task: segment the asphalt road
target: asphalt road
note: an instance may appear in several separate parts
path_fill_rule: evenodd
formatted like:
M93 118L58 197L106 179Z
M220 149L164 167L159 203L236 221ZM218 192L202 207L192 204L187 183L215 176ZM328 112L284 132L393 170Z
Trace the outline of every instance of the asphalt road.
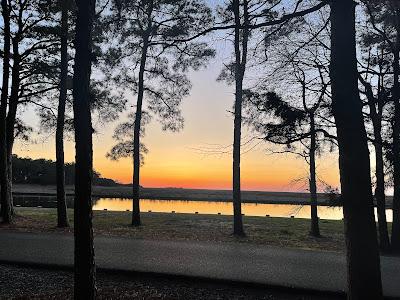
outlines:
M125 271L148 272L189 276L236 281L335 292L344 292L346 283L345 260L344 254L316 251L300 250L241 244L183 241L161 241L139 240L124 238L102 237L95 237L95 243L96 263L99 268ZM0 235L0 261L61 266L73 266L73 237L65 234L37 234L6 232L2 231ZM384 290L385 296L400 297L400 257L381 257Z

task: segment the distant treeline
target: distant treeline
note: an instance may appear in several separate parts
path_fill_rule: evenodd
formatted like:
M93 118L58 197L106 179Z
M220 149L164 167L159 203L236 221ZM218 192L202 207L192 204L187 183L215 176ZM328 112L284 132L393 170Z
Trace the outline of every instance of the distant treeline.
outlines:
M12 166L12 172L13 182L19 184L28 184L51 185L56 185L56 166L55 162L51 160L41 159L22 158L15 155L13 155ZM120 184L111 179L106 178L102 178L100 173L93 171L93 185L104 186L115 186ZM73 185L75 177L75 163L67 163L65 166L65 179L66 185Z

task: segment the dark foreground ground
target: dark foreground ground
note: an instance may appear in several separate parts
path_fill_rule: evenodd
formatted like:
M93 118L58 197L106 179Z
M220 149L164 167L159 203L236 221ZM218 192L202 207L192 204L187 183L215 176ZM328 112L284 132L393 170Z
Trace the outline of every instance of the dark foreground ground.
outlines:
M202 299L206 300L217 299L244 299L293 300L297 299L324 300L345 299L340 295L328 295L314 294L304 291L295 291L255 286L241 285L230 283L203 281L176 277L154 276L139 274L115 274L99 272L97 273L98 299ZM69 271L64 271L5 265L0 265L0 299L73 299L73 273Z

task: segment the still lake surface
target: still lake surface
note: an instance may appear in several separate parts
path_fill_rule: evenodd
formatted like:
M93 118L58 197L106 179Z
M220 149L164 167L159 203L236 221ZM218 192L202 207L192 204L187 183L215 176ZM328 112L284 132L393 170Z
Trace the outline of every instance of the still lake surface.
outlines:
M141 212L160 212L169 213L173 212L178 213L187 213L233 215L232 203L228 202L198 201L170 200L158 200L142 199L140 202ZM310 218L310 205L275 204L253 203L242 203L242 213L248 216L262 216L281 217ZM93 198L93 210L123 211L132 210L132 200L121 198ZM16 206L27 207L33 207L56 208L56 198L53 196L14 196L14 203ZM339 220L343 218L343 211L341 207L337 207L319 206L318 211L319 217L322 219ZM392 210L387 208L386 212L388 221L392 222ZM68 207L73 207L73 198L68 196L67 203Z

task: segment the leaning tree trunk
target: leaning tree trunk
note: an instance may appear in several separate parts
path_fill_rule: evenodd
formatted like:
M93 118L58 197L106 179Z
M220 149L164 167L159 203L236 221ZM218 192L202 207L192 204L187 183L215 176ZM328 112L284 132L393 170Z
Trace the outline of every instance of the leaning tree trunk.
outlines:
M394 54L393 63L394 82L392 91L393 95L395 109L394 110L393 140L393 164L394 172L393 170L394 184L393 213L391 248L394 253L400 253L400 84L399 80L400 72L399 58L400 42L400 24L396 24L397 30L397 34ZM399 9L396 9L397 17L400 18L400 14Z
M330 70L331 74L333 115L336 123L339 148L339 164L345 223L346 249L347 247L348 299L382 299L382 289L379 254L376 229L376 224L374 218L374 207L371 186L369 153L366 132L362 112L362 107L358 89L358 79L355 38L355 3L351 0L336 0L331 2L331 63Z
M76 157L75 176L74 230L75 242L75 257L74 264L75 276L74 295L75 299L95 299L96 293L95 275L96 271L95 267L93 237L92 218L92 175L93 171L92 160L93 151L92 144L92 131L89 90L91 68L92 48L92 33L95 5L95 0L76 0L77 8L77 12L75 42L75 59L73 85L73 101Z
M3 73L1 93L0 112L0 186L1 190L0 194L1 204L1 211L2 221L9 224L12 220L12 208L10 196L8 189L8 169L6 128L7 106L8 95L10 60L10 21L8 1L6 0L2 0L1 2L4 27L3 30L4 43L3 56Z
M309 152L310 160L310 179L309 184L311 200L311 224L310 235L315 237L319 237L320 235L319 223L318 214L317 191L316 176L316 143L315 122L314 115L313 112L310 116L310 130L311 134L310 139L311 140L310 145L310 154Z
M67 92L68 64L68 11L67 0L63 0L62 3L61 32L61 57L60 90L57 119L56 140L56 173L57 195L57 227L69 227L69 223L67 213L67 209L65 187L65 176L64 153L64 133L65 111Z

